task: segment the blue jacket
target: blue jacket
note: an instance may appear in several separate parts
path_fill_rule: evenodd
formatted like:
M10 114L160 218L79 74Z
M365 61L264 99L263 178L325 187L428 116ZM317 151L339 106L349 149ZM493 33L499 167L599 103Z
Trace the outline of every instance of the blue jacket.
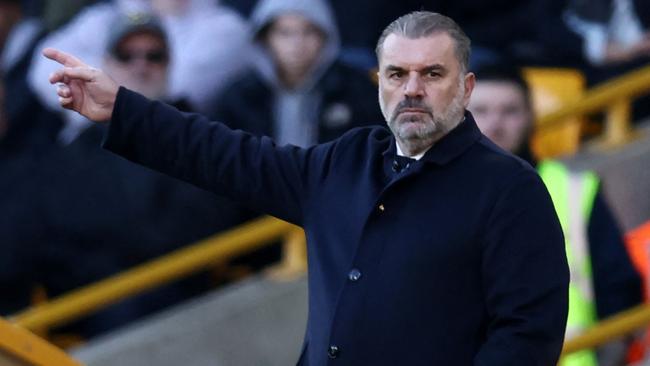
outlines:
M277 146L267 137L258 138L191 114L183 114L161 103L153 102L123 88L119 91L104 147L131 160L236 199L257 210L303 226L307 235L309 259L309 317L300 365L439 365L550 366L556 363L562 345L566 321L569 278L562 234L550 197L538 175L527 163L500 150L480 133L471 115L407 169L394 171L395 141L389 131L380 127L356 128L335 141L305 149L289 146Z

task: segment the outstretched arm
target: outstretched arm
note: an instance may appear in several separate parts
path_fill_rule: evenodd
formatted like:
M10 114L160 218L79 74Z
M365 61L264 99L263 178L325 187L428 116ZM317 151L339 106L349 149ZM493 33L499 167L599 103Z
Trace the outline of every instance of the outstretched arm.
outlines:
M227 196L257 211L273 215L296 224L301 225L305 201L309 195L309 182L322 181L322 176L326 175L328 156L333 149L333 144L323 145L308 149L302 149L292 146L277 146L268 138L257 138L241 131L232 131L223 124L209 121L204 117L194 114L185 114L163 103L151 101L118 85L99 69L92 68L73 56L53 49L45 49L44 55L62 64L63 68L52 74L49 82L60 83L57 93L62 106L80 113L91 120L99 122L111 121L104 147L130 160L201 187Z

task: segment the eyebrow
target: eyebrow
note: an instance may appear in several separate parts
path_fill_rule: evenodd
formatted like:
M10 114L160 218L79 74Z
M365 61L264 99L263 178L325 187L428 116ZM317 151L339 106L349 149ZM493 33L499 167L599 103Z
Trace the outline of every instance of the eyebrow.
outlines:
M439 64L435 64L426 67L421 70L422 73L437 72L442 72L440 73L447 71L447 70L443 65Z
M421 73L427 73L435 71L440 72L444 72L447 70L443 65L439 64L435 64L424 67L418 71ZM407 71L403 68L395 65L387 65L385 70L390 72L392 71L405 72Z

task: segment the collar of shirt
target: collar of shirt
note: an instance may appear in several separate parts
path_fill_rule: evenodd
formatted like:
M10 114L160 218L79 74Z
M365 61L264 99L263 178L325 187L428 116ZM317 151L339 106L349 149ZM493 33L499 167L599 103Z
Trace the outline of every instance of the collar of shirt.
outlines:
M408 156L402 152L401 148L400 148L399 144L395 143L396 148L396 152L397 156L401 156L410 158L416 160L420 160L431 147L428 148L423 152L417 155L413 156Z

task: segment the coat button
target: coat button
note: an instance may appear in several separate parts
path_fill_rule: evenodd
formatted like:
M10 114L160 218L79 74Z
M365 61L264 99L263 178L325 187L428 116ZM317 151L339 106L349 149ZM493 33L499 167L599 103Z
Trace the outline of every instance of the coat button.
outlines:
M383 204L380 204L378 207L379 211L384 212L385 210L385 208Z
M353 282L358 281L361 277L362 276L361 272L357 269L353 269L349 272L348 277L348 279Z
M397 161L393 161L391 167L393 172L399 172L401 170L401 166L400 165Z
M339 347L335 345L330 345L327 352L329 358L334 359L338 357L340 353L340 351Z

